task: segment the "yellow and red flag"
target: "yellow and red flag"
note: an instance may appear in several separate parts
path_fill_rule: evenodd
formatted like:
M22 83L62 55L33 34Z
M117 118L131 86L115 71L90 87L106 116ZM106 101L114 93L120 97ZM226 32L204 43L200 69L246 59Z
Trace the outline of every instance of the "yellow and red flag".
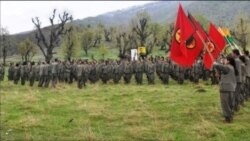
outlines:
M211 69L212 66L214 61L215 61L223 50L226 44L226 42L224 38L214 25L211 23L210 22L209 35L209 41L205 42L207 43L208 50L205 53L203 57L203 59L204 65L206 69Z
M195 29L194 25L192 23L186 15L181 5L179 5L177 17L174 30L172 36L171 46L170 55L171 60L184 67L191 67L195 61L201 51L202 47L200 47L199 42L197 39L197 35L195 35L196 30Z

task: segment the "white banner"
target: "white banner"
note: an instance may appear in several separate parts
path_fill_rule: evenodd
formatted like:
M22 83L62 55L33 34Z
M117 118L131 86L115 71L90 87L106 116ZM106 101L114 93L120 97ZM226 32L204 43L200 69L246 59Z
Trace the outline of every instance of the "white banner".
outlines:
M131 61L133 61L138 60L138 56L137 49L131 49Z

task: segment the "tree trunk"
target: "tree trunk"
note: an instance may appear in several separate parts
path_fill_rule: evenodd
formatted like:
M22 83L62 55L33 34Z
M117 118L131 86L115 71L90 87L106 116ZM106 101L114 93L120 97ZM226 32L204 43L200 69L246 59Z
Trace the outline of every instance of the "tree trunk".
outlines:
M88 56L88 49L84 49L85 55Z

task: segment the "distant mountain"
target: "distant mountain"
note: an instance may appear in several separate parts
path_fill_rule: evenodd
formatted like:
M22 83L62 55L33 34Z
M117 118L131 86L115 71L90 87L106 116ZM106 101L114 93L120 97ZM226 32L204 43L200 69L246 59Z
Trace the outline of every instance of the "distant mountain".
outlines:
M213 21L214 23L218 24L219 22L230 23L237 14L242 11L250 15L250 1L158 1L158 2L146 4L147 5L133 7L128 9L111 12L94 17L84 18L86 19L78 20L74 21L75 24L80 25L97 25L98 23L102 23L106 25L127 25L131 19L131 18L135 16L138 11L146 10L151 16L153 22L164 23L169 22L173 22L176 16L178 4L181 3L185 10L190 12L194 15L197 14L202 15L208 19L209 21Z
M148 12L151 16L152 22L157 22L162 24L167 23L174 22L177 11L178 5L180 2L186 11L190 12L194 15L202 15L208 19L216 24L222 23L230 25L234 17L238 14L243 11L245 13L250 17L250 1L159 1L151 3L141 6L136 6L126 9L116 11L107 13L94 17L90 17L73 21L74 24L82 26L90 25L94 26L100 23L110 26L117 25L128 25L132 17L136 16L136 13L143 10ZM27 32L23 32L19 34L13 35L11 37L13 42L8 54L11 55L17 52L17 48L16 47L19 42L28 37L34 40L34 31L29 31ZM46 32L47 27L43 29Z

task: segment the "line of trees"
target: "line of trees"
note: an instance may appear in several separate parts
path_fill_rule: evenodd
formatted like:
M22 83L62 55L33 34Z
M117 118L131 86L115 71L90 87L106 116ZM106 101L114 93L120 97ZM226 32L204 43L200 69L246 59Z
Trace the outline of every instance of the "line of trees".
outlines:
M83 27L72 24L73 16L65 11L63 13L57 14L57 10L54 8L51 18L49 16L50 26L43 29L41 28L42 23L38 17L32 18L32 21L35 26L35 42L33 42L29 39L26 39L18 44L18 51L23 61L30 61L35 54L40 50L46 61L50 61L56 53L55 48L59 47L59 50L65 59L70 59L79 57L83 55L89 56L89 50L92 48L97 48L104 57L108 51L108 49L104 49L110 47L117 48L118 52L117 56L121 58L128 58L131 49L135 49L139 47L146 47L146 55L150 55L154 51L154 47L167 53L170 49L172 32L174 28L174 23L166 24L152 23L150 15L144 11L138 12L129 22L129 26L126 27L122 26L106 26L100 23L96 26L88 25ZM250 22L247 16L241 14L235 18L235 26L232 31L232 34L238 43L244 50L247 48L249 37L249 29L248 27ZM10 45L9 33L5 28L1 28L1 48L0 57L2 57L5 65L8 48ZM204 27L208 25L206 18L200 15L194 15L197 19ZM59 21L56 24L55 21Z

